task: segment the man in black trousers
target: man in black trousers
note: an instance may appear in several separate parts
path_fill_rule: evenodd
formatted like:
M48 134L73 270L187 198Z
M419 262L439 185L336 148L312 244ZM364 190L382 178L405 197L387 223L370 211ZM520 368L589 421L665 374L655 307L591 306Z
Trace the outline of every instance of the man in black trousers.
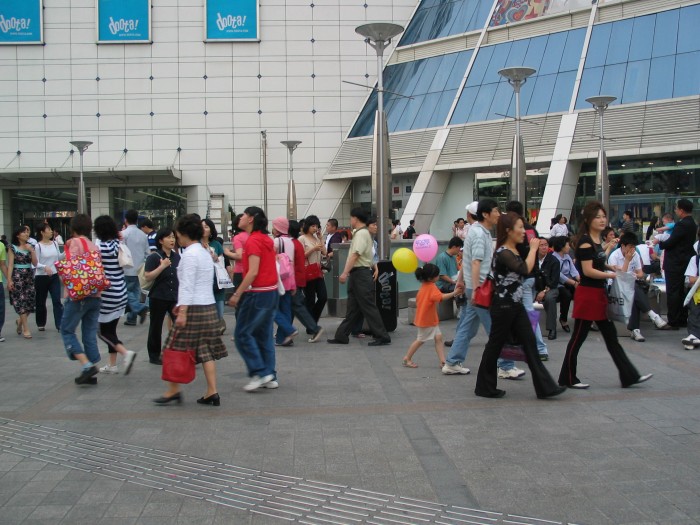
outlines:
M667 240L659 242L656 238L652 241L664 251L664 258L663 267L665 274L668 314L668 324L674 329L687 326L687 311L683 306L685 291L685 270L690 260L695 254L693 245L697 237L697 226L692 216L693 203L686 199L679 199L676 204L675 213L679 219L676 223L670 236Z

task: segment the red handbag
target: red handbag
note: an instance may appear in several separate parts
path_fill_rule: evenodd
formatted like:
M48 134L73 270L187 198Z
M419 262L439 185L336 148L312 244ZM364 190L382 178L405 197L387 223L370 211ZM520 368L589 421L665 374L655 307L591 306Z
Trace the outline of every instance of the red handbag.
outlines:
M305 265L305 275L307 282L313 280L319 279L323 277L321 268L320 263L313 263Z
M477 287L474 292L474 298L472 302L472 306L488 309L491 305L495 288L494 280L492 276L488 275L484 283Z
M194 350L181 351L167 348L163 350L162 361L162 380L182 384L188 384L194 380L196 374L195 369L196 359Z

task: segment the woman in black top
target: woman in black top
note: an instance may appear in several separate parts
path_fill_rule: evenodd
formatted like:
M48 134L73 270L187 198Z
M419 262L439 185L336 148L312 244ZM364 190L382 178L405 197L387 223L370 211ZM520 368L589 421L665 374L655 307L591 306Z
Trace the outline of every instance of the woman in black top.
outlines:
M479 368L475 389L475 395L484 397L497 398L505 396L505 391L497 388L497 361L504 345L512 336L522 344L538 398L552 397L562 393L566 388L558 386L540 360L534 333L529 317L522 302L524 278L531 272L535 264L540 240L536 238L531 239L529 254L524 262L519 253L517 245L525 241L524 219L512 211L500 217L497 227L497 248L492 269L495 283L495 291L490 309L492 326Z
M177 268L181 257L174 248L176 240L174 233L171 228L163 228L158 231L155 239L157 250L149 255L145 262L145 278L150 281L156 280L149 292L150 320L147 344L149 356L149 362L153 364L161 364L162 326L167 313L174 322L175 317L172 312L177 302L178 296L178 285Z
M653 374L641 375L627 357L617 338L615 324L607 318L607 308L608 302L606 286L607 279L616 278L616 273L609 271L606 264L607 254L600 235L607 226L607 213L600 202L592 201L586 204L582 212L582 223L576 250L576 265L581 277L581 281L575 292L572 317L576 320L559 376L559 384L570 388L585 389L591 385L580 382L577 376L577 359L578 353L594 321L600 330L608 351L618 369L623 389L651 378Z

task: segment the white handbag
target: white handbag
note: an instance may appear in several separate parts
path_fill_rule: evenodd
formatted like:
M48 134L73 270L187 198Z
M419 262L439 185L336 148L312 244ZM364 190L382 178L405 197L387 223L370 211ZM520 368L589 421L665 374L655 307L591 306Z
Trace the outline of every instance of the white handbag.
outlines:
M131 251L125 243L119 242L118 262L120 267L125 268L133 268L134 265Z

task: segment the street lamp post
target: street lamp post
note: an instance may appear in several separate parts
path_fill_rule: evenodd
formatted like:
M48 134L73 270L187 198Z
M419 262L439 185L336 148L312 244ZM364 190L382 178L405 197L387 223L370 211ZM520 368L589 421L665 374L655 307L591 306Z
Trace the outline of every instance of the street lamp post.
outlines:
M289 152L289 173L287 199L287 219L297 220L297 207L295 187L293 173L293 153L300 143L302 141L290 140L285 141L281 141L281 144L285 145Z
M83 157L84 153L93 142L89 141L72 141L69 143L78 149L80 156L80 175L78 191L78 195L77 212L82 214L86 212L87 205L86 198L86 191L84 183L83 170Z
M596 111L599 117L600 135L599 139L600 141L597 163L596 178L596 196L602 204L608 214L608 221L610 218L610 195L608 171L607 161L604 142L604 113L608 106L618 98L614 96L610 96L601 95L587 98L586 101L591 104Z
M367 43L376 51L377 59L377 95L378 104L375 116L375 123L373 153L373 190L372 201L376 207L378 231L377 238L378 257L383 260L389 259L389 231L388 226L390 222L388 217L390 206L390 161L388 151L388 136L383 101L383 52L390 43L392 39L404 31L403 27L397 24L389 23L371 23L358 26L354 31L365 38Z
M526 169L523 143L520 125L520 89L530 76L536 73L535 69L527 67L508 67L498 71L498 74L507 79L508 83L514 88L516 106L515 125L515 132L512 151L511 166L511 199L522 203L525 208L527 207L526 196Z

